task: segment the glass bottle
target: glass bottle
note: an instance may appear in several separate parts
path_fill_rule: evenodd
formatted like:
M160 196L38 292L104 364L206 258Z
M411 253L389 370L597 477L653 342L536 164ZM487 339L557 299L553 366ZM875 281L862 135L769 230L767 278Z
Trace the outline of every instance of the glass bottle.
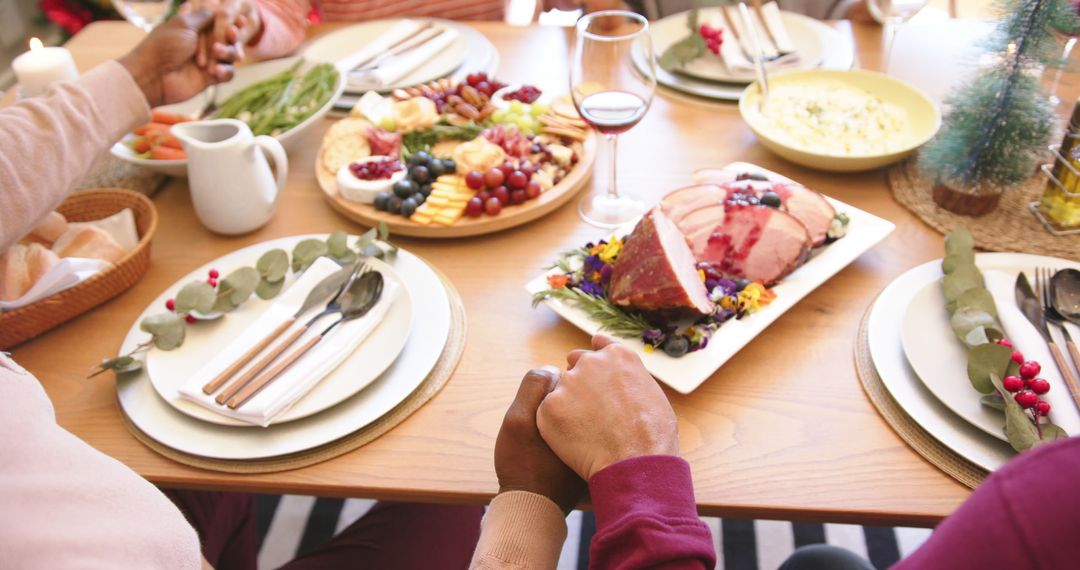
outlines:
M1039 208L1047 220L1056 230L1068 230L1080 227L1080 99L1078 99L1065 134L1055 157L1055 161L1051 170L1052 179L1048 181L1040 202Z

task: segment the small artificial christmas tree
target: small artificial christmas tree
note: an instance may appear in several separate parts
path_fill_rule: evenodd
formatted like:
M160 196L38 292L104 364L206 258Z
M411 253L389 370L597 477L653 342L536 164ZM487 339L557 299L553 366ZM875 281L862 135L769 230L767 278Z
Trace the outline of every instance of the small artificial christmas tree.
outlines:
M946 102L948 109L941 132L921 151L918 166L936 181L934 200L942 208L965 215L982 215L994 210L1004 189L1027 179L1033 172L1055 132L1054 108L1040 83L1040 68L1062 66L1053 30L1076 30L1080 25L1072 3L1065 0L1000 0L999 8L1004 17L989 40L986 48L998 56L993 64L979 71L973 79L956 90Z

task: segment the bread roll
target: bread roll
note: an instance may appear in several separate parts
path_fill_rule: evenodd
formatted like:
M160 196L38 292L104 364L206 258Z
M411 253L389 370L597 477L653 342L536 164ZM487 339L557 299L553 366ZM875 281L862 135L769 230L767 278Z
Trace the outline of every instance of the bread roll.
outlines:
M109 234L99 228L91 226L82 226L75 228L71 228L57 239L51 250L61 258L68 257L90 258L104 260L115 264L126 255L125 250L117 244Z
M46 215L31 232L31 236L49 244L53 243L68 230L68 226L67 221L63 215L58 212L54 211Z
M31 244L28 248L26 258L27 272L32 286L37 283L39 279L55 266L59 261L59 257L49 249L38 244Z
M15 244L0 256L0 301L12 301L21 297L32 285L29 275L26 257L29 247L19 244Z

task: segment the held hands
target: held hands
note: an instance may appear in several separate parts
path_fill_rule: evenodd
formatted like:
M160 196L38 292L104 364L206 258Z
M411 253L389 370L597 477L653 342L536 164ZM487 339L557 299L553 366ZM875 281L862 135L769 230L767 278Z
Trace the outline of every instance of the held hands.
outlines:
M515 399L505 415L495 446L495 466L501 492L519 490L545 495L567 514L585 493L585 482L604 467L629 458L651 455L679 455L677 419L663 392L634 353L610 337L599 335L592 338L593 351L575 350L568 355L569 370L563 374L551 366L529 371L522 381Z
M199 46L210 30L214 20L213 14L207 11L194 11L187 9L153 31L131 52L118 61L127 68L142 90L151 106L187 100L210 85L231 79L233 72L232 63L237 60L236 29L229 30L224 43L214 42L210 49L210 58L205 65L197 65L195 58Z
M537 427L544 440L565 464L586 480L605 467L625 459L650 455L679 455L677 421L674 412L661 388L646 370L636 354L610 337L598 335L592 338L593 351L577 350L568 355L569 370L563 374L557 385L543 400L536 415Z
M224 43L235 41L241 46L246 44L259 33L262 27L261 15L257 0L189 0L184 6L190 6L191 11L203 9L212 11L215 15L212 33L207 35L200 44L196 57L197 64L204 67L212 55L212 44L217 43ZM235 30L237 35L235 40L229 40L231 30ZM237 59L244 59L242 47Z
M495 444L494 461L500 485L500 493L508 491L527 491L546 496L568 514L585 493L585 482L561 461L542 439L536 426L537 408L558 382L560 371L551 367L529 370L522 381L514 401L507 411Z

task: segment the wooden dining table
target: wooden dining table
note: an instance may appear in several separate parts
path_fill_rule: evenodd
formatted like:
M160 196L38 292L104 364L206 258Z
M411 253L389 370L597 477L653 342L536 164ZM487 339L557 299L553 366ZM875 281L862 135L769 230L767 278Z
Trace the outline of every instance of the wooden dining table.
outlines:
M791 164L763 149L732 104L696 99L661 88L643 121L620 139L619 177L624 191L652 201L690 181L693 170L740 160L759 164L896 224L894 232L787 312L688 396L665 390L678 416L681 452L691 466L700 513L725 517L930 526L954 510L971 492L919 456L891 430L864 394L853 364L853 348L860 320L879 292L892 280L913 266L942 256L942 237L892 199L883 170L852 174L820 172ZM560 252L602 236L602 231L584 224L573 202L532 223L490 235L460 239L393 238L398 245L420 255L448 277L463 298L469 327L464 355L450 381L437 396L392 431L357 450L313 466L277 473L240 476L179 465L141 444L125 429L111 374L87 379L87 371L105 356L114 355L138 315L160 292L200 265L241 247L284 236L341 230L360 234L365 228L332 211L315 179L314 162L327 119L291 152L288 182L272 220L262 229L237 237L214 235L197 221L185 179L172 179L153 199L161 215L149 272L135 286L113 300L13 350L13 357L39 377L54 405L59 425L160 486L429 502L486 503L498 490L492 455L499 424L525 370L544 364L561 364L569 351L589 345L588 336L544 307L533 309L524 285ZM500 23L474 24L500 50L499 78L557 92L567 89L568 30L554 27L515 27ZM126 52L142 34L123 21L92 24L67 43L82 70ZM832 23L855 47L857 68L880 69L883 37L875 25ZM606 160L602 152L590 191L602 189ZM928 30L926 40L933 48L950 40ZM313 36L335 28L325 24L312 29Z

